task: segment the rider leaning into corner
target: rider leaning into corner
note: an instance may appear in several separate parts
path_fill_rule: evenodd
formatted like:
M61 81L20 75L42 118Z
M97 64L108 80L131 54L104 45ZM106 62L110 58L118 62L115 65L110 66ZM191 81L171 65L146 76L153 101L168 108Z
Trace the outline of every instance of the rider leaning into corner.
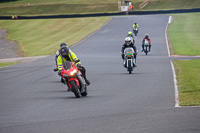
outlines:
M61 75L62 68L63 62L68 61L75 62L73 61L79 60L74 52L72 52L67 46L65 47L61 47L60 51L60 55L58 56L57 60L58 74ZM82 73L83 77L85 80L87 85L90 85L90 83L88 79L86 77L86 69L82 66L80 61L76 63L78 70ZM61 82L63 82L62 78L61 77Z
M62 47L68 47L66 43L61 43L60 45L60 49L58 50L56 52L55 59L56 65L56 69L55 67L54 71L58 71L57 64L57 59L60 54L60 50ZM71 49L68 50L71 51Z
M136 65L136 61L137 51L136 47L132 41L131 43L131 38L130 37L126 37L125 40L125 42L122 47L121 52L122 59L124 60L124 50L129 47L133 48L135 53L134 55L135 63L135 67Z
M145 36L142 41L142 51L141 52L145 51L144 50L144 45L145 39L147 39L149 43L149 51L150 53L151 44L151 40L148 34L146 32Z

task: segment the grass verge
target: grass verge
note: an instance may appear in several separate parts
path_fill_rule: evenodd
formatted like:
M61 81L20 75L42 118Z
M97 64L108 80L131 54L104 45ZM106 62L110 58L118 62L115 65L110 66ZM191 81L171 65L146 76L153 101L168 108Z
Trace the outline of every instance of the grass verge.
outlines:
M200 55L200 46L199 44L200 40L199 35L200 37L200 24L199 26L200 18L200 13L190 13L186 14L176 14L171 16L173 16L173 20L169 27L168 32L170 42L172 45L172 50L173 48L172 54L181 55L192 55L192 56L196 55Z
M198 0L151 0L151 2L141 10L167 10L182 9L198 8L200 7L200 1Z
M19 15L47 15L66 14L77 14L83 13L85 14L89 13L114 12L118 12L118 1L120 0L19 0L12 2L0 3L0 15L10 15L14 14ZM182 9L199 8L200 6L200 1L198 0L150 0L149 4L148 5L141 9L139 5L141 4L146 0L130 0L134 6L134 10L136 11L143 10L161 10L178 9Z
M14 14L21 15L44 15L69 14L82 14L93 13L110 12L117 12L118 8L117 3L113 4L62 4L38 5L31 6L13 7L6 7L0 8L0 15L10 15Z
M10 66L13 65L18 64L18 62L6 62L4 63L0 63L0 67Z
M200 44L199 46L200 37L199 39L200 33L199 29L200 29L199 23L200 19L200 13L191 13L187 14L181 14L171 15L173 16L173 20L169 27L168 32L169 37L171 46L172 46L173 51L170 53L177 55L192 55L190 56L200 55ZM175 65L177 81L178 81L179 95L180 106L200 106L200 59L196 59L194 60L185 60L173 61L174 65Z
M70 46L78 42L83 39L90 34L98 29L111 18L109 17L91 17L89 18L80 18L58 19L52 19L30 20L0 20L0 27L8 30L8 39L16 41L20 46L21 50L28 56L33 56L50 55L55 53L56 49L58 49L60 44L63 42L65 42Z
M102 12L117 12L118 10L118 0L20 0L18 1L3 3L0 4L0 15L10 15L14 14L19 15L44 15L51 14L49 15L64 14L74 14L78 13L79 15L80 13L82 14ZM137 1L142 1L140 0L134 0ZM143 1L145 0L141 0Z
M179 96L180 106L200 106L200 59L197 59L193 60L185 60L173 61L174 64L176 68L176 72L178 83L179 92Z

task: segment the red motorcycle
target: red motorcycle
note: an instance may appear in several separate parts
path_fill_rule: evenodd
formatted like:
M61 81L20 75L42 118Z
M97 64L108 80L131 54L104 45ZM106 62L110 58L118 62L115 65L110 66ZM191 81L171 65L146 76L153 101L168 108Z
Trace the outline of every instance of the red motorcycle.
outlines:
M70 61L67 61L63 62L62 71L61 70L61 75L66 85L68 86L70 92L71 91L72 91L76 97L76 98L80 98L82 96L87 96L87 88L86 83L81 73L78 69L76 65L74 64L78 62L81 60L77 60L76 62L75 60L75 63Z

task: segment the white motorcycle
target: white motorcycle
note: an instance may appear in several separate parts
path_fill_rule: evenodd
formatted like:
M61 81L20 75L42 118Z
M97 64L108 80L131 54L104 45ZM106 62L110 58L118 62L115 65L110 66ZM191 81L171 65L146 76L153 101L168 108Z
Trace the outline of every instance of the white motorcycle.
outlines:
M135 36L137 36L139 29L140 28L134 27L133 30L133 34L134 32Z
M135 54L134 49L129 47L130 48L126 48L124 51L124 62L123 66L128 69L126 70L130 72L128 73L131 74L135 67L135 63L134 54Z
M149 49L149 41L146 39L145 38L144 45L144 51L147 56Z

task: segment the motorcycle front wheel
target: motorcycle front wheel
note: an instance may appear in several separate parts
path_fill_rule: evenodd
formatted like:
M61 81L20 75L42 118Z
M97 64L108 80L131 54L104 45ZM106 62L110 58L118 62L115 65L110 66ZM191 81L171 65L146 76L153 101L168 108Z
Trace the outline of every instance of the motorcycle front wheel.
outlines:
M72 89L73 92L76 97L76 98L80 98L80 91L74 80L70 81L70 82Z
M129 59L128 64L128 69L130 75L132 71L131 66L131 61Z
M146 46L145 54L147 55L148 51L148 47Z

